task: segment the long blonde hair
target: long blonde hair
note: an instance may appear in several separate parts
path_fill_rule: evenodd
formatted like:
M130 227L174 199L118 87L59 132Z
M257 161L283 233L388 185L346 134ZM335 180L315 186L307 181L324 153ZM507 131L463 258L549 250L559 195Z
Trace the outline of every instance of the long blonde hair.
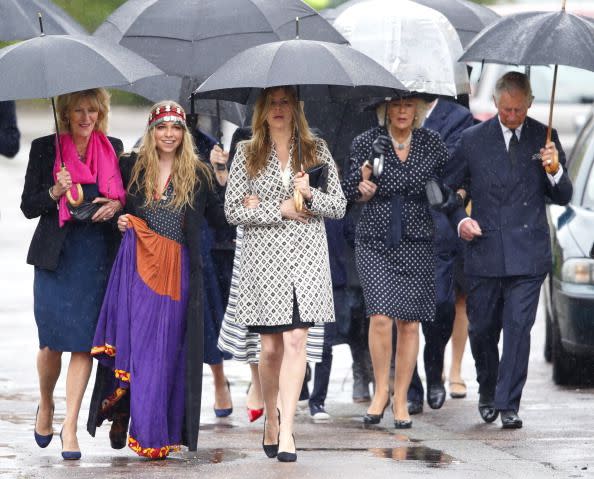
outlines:
M266 166L270 153L272 145L266 118L271 108L272 94L279 89L283 89L288 98L292 113L294 132L296 124L298 128L302 155L302 165L305 170L317 164L316 149L316 137L310 129L304 113L302 104L298 101L295 87L283 86L264 89L256 101L252 118L252 139L244 142L246 153L246 167L248 175L252 178L259 174ZM292 166L293 172L297 173L301 169L297 161L293 161ZM295 159L297 154L297 146L295 143L293 153Z
M98 118L94 129L106 134L108 127L108 115L110 107L110 95L106 89L102 88L94 88L96 89L83 90L58 96L56 104L58 127L61 133L67 132L71 132L69 120L68 116L71 110L76 107L82 99L88 99L92 106L98 110Z
M168 206L175 209L179 209L185 206L189 206L193 208L195 187L199 182L197 171L208 181L209 188L213 185L211 171L200 159L197 154L193 138L183 122L183 136L182 141L175 153L175 158L172 166L171 179L175 194ZM148 208L154 201L155 194L158 190L159 172L159 158L154 135L154 127L147 127L141 142L137 160L133 167L130 182L128 186L129 193L135 185L139 192L143 192L145 199L144 206ZM151 109L168 105L181 108L178 103L171 101L163 101L154 105Z

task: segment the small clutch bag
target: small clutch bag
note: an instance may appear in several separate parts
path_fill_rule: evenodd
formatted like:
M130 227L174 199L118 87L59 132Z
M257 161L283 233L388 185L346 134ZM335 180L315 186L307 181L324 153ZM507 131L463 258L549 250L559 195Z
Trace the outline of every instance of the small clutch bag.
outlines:
M99 203L93 203L93 200L99 196L98 188L96 184L81 184L83 201L78 204L74 205L67 201L68 210L73 220L81 222L90 222L93 216L99 209L102 205ZM80 196L80 189L79 194Z
M309 175L309 183L312 188L316 188L323 192L327 192L328 182L328 165L325 163L323 163L312 167L308 169L305 173Z

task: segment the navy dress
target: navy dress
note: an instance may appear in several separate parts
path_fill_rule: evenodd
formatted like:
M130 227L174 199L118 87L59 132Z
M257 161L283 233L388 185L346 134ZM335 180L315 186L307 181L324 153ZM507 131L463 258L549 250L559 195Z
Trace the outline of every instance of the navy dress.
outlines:
M110 260L103 225L94 223L86 224L71 222L60 256L58 266L55 271L35 267L34 280L34 313L38 331L40 348L48 347L53 351L87 352L91 350L93 337L110 269Z
M425 184L429 178L442 176L442 171L448 158L448 151L437 133L423 128L413 130L408 157L403 163L399 160L393 148L386 154L383 174L378 178L371 177L378 187L375 194L364 206L356 231L356 262L367 309L367 316L384 315L394 319L409 321L432 321L435 316L434 252L433 245L434 228L425 193ZM372 143L380 134L387 135L385 128L376 127L361 134L353 142L349 174L344 183L344 192L349 202L359 199L358 185L361 180L361 166L369 156Z

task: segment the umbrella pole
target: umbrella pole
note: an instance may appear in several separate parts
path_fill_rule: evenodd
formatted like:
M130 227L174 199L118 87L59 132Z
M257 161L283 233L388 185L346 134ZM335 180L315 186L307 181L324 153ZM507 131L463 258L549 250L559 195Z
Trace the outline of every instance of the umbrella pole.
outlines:
M302 155L300 134L299 125L296 117L294 120L295 134L295 138L297 149L297 162L299 170L303 173ZM298 212L302 212L304 209L304 199L302 195L299 190L295 189L293 194L294 198L295 208ZM297 94L297 100L296 104L297 114L299 113L300 103L299 99L300 97L300 92L299 85L296 86Z
M65 168L65 164L63 160L61 144L59 127L58 123L56 110L54 98L52 97L51 99L53 114L55 125L56 132L56 136L58 147L58 152L60 159L62 169L63 168Z
M552 87L550 102L549 116L548 121L547 135L546 139L547 143L551 141L552 133L552 126L553 112L554 102L556 90L557 75L558 71L558 65L555 65L554 70L553 82Z
M216 134L218 143L221 148L222 146L222 138L223 134L221 126L220 104L219 100L216 100L216 105L217 125L217 132Z

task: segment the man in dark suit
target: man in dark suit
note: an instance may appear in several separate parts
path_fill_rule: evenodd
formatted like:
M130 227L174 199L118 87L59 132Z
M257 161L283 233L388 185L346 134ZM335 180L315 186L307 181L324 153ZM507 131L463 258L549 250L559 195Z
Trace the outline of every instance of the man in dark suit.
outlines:
M465 268L468 284L469 337L479 385L479 412L484 421L493 422L500 412L503 428L521 428L523 423L518 414L522 392L527 376L530 345L530 332L535 320L541 284L551 268L551 250L545 206L546 201L563 205L571 200L572 186L564 167L565 157L556 132L552 131L552 141L547 141L547 127L526 116L533 98L528 78L522 73L508 72L496 83L494 99L498 115L465 131L450 163L454 169L446 179L446 184L455 188L462 184L468 185L472 204L471 218L460 205L451 215L460 237L466 241ZM499 358L498 343L503 330L503 351Z
M435 253L436 315L434 322L422 322L422 328L425 339L424 360L427 384L427 402L432 409L440 409L445 401L446 393L442 379L445 347L451 335L455 316L454 267L457 251L457 236L445 214L439 211L431 211L435 227L434 247ZM430 103L429 110L423 126L439 133L442 140L446 145L451 156L459 142L462 132L474 124L473 116L468 109L454 102L443 99L436 99ZM416 368L415 368L408 393L408 404L409 414L422 413L424 389Z

